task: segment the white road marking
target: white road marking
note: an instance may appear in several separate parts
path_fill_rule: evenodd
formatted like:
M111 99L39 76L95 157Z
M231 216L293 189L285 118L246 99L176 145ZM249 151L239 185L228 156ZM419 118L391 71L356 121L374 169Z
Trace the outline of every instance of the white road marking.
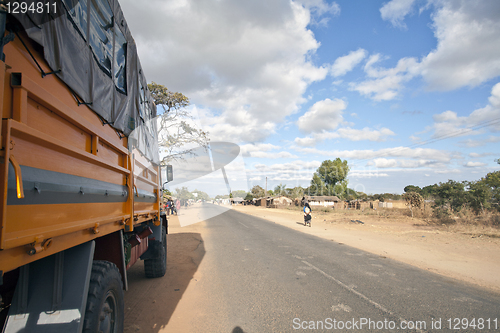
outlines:
M238 221L238 223L242 225L247 228L250 228L248 226Z
M352 308L347 305L339 303L340 304L336 305L332 306L332 311L334 312L338 311L351 312L352 310Z
M299 266L298 269L305 270L312 270L313 268L309 266Z
M391 311L387 309L383 306L376 302L372 300L363 294L357 291L323 271L317 267L304 260L302 260L303 263L309 266L331 280L335 282L340 286L349 291L353 293L364 300L368 302L378 309L392 316L396 315ZM401 322L408 322L408 321L400 317L398 318ZM426 331L421 330L416 330L417 332L421 332L422 333Z

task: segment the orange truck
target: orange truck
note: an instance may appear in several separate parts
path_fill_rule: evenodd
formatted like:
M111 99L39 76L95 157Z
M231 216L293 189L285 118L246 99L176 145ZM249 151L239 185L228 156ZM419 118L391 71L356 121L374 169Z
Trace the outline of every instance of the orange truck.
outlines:
M164 276L166 272L167 220L160 208L162 185L155 124L156 108L150 95L137 53L136 46L117 0L60 0L20 1L0 0L0 112L2 119L0 130L0 327L6 332L123 332L124 292L127 288L127 269L140 259L144 260L145 275L152 278Z

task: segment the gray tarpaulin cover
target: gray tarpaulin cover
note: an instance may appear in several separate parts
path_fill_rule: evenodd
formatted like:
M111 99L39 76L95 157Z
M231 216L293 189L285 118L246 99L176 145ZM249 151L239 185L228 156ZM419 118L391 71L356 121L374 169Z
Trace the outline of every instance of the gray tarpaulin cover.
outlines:
M68 85L83 103L85 103L105 121L128 137L134 131L132 140L138 149L152 161L159 165L156 124L156 108L149 92L138 56L135 42L128 27L118 2L114 0L61 0L61 8L66 13L34 27L28 16L15 17L22 23L29 37L43 47L45 59L53 71L59 71L56 75Z

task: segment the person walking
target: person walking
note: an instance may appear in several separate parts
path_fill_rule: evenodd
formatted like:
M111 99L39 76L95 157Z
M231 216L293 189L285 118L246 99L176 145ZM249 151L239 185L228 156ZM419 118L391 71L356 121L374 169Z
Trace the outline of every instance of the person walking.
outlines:
M169 215L170 215L170 210L171 212L170 205L170 200L169 198L165 204L166 214Z
M179 198L178 200L177 198L175 203L176 211L176 215L178 215L181 205Z
M175 202L171 199L170 198L169 203L170 211L171 209L170 215L174 215L175 208L174 203Z
M312 211L310 206L308 202L306 202L303 209L304 213L304 226L310 225L308 226L311 227L311 220L312 218L311 213Z

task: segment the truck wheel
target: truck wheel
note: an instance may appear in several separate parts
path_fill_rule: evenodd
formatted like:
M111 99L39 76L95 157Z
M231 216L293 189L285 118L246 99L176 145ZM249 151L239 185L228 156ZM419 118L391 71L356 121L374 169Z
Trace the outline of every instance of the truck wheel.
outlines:
M167 263L166 265L167 249L166 227L162 225L162 243L158 244L159 245L157 258L144 260L144 264L145 274L147 278L152 278L163 277L166 273Z
M93 333L97 332L110 333L118 333L123 332L124 326L124 295L121 275L117 267L112 263L105 261L94 261L92 269L83 328L83 333Z

